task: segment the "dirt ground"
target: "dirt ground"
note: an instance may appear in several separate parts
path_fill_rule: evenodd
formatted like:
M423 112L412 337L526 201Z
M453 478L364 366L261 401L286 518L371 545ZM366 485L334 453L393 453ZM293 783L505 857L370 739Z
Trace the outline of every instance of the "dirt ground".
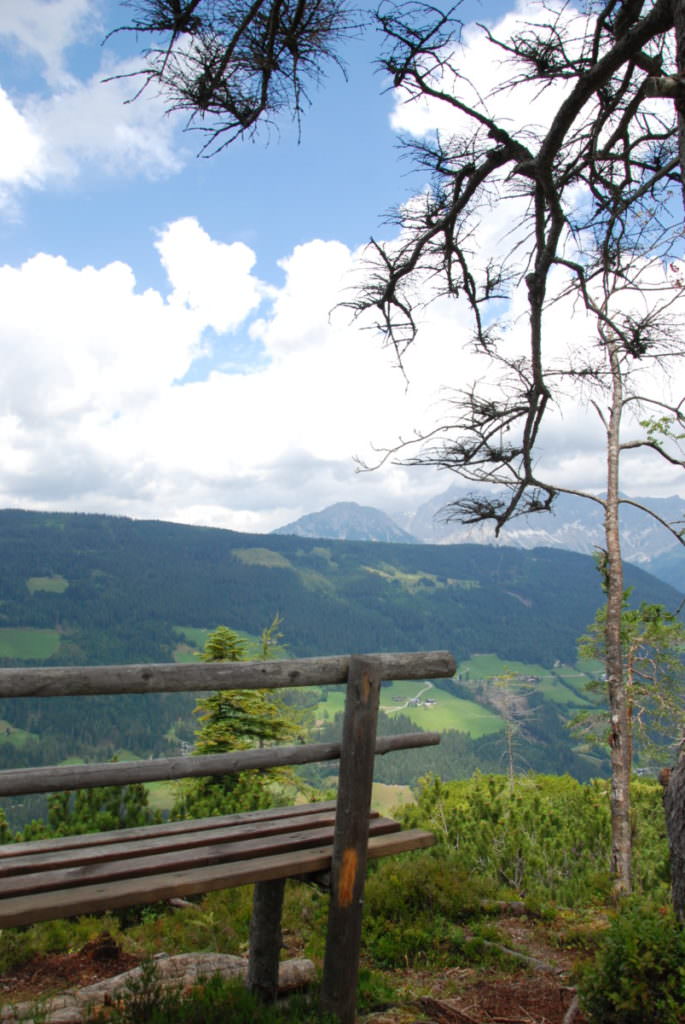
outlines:
M365 1024L485 1024L564 1024L574 993L570 979L575 957L566 951L561 952L546 940L544 934L535 924L519 918L498 921L498 929L508 945L538 961L537 966L525 964L515 973L456 966L445 971L432 973L406 971L392 977L402 996L401 1005L365 1017ZM125 953L106 934L76 953L46 955L30 961L8 976L0 976L0 1002L21 1002L50 996L68 990L81 988L132 969L141 959ZM582 1015L577 1011L572 1017L572 1024L585 1024Z
M10 974L0 976L0 1002L22 1002L54 995L69 990L83 988L103 979L115 976L133 968L140 962L140 958L123 952L107 934L87 944L78 952L59 954L48 954L34 958Z

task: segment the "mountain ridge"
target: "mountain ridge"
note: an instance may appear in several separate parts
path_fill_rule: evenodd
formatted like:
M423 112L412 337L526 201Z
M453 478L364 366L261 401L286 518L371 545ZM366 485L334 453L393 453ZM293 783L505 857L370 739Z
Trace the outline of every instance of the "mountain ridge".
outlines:
M604 545L603 526L603 510L599 504L578 496L561 494L557 496L552 512L522 516L509 523L497 538L491 523L464 524L448 519L447 505L463 496L463 490L456 485L426 502L404 517L405 529L387 513L375 508L354 503L339 503L303 517L273 532L324 539L399 540L404 543L451 544L472 543L529 550L539 547L548 547L591 555ZM680 589L685 579L685 550L672 534L647 514L627 503L621 509L623 559L645 569L664 581ZM685 511L685 500L672 496L667 498L633 498L650 508L666 521L682 522ZM392 537L392 526L401 531L402 538ZM381 537L378 524L386 524L387 534Z

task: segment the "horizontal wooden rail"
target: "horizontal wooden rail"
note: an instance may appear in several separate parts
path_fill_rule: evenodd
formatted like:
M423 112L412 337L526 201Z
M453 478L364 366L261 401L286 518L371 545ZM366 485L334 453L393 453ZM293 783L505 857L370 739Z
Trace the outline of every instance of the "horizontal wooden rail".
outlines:
M0 771L0 796L13 796L134 783L228 774L250 769L262 769L280 766L305 764L340 759L341 746L340 742L295 745L236 751L224 754L191 756L128 762L113 762L43 767ZM376 738L375 753L380 755L396 750L415 748L439 744L440 733L412 733Z
M262 662L222 662L117 666L22 668L0 669L0 698L93 695L111 695L123 693L199 692L206 691L331 685L346 683L350 655ZM378 666L380 678L384 680L403 680L451 677L456 668L453 656L448 652L417 652L396 654L375 654L362 656Z

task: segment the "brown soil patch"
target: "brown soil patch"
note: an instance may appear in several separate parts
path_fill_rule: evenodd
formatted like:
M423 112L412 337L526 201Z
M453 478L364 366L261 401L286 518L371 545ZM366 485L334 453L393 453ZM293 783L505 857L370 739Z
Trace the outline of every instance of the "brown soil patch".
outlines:
M548 970L522 968L513 973L455 965L448 970L432 972L401 971L393 979L401 995L396 1006L364 1018L367 1024L529 1024L562 1024L574 994L570 974L579 954L557 948L545 925L525 918L498 918L497 926L505 946L519 951L548 965ZM36 957L8 976L0 976L0 1003L20 1002L45 998L67 990L79 989L129 970L140 963L141 958L123 952L110 936L104 934L78 952ZM579 1012L573 1016L573 1024L585 1024L585 1018Z
M507 979L481 978L473 987L461 994L446 1000L439 1000L423 996L419 1001L424 1020L442 1024L525 1024L562 1024L573 997L573 990L552 979L527 976ZM579 1014L574 1017L574 1024L580 1024L586 1019Z
M141 958L126 953L107 935L88 943L78 952L62 954L47 954L33 958L7 975L0 976L0 1004L41 999L68 990L82 988L104 979L118 975L138 965Z

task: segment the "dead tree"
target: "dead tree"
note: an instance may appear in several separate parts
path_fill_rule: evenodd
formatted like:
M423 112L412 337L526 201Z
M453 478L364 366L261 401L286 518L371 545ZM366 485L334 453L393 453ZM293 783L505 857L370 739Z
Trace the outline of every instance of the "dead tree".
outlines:
M597 410L606 438L606 498L587 494L604 508L603 578L607 595L606 659L612 777L612 867L617 891L630 891L630 811L627 707L621 660L620 628L623 588L619 527L619 466L625 452L640 447L682 466L679 437L685 418L681 398L642 386L639 369L680 355L676 318L669 307L683 289L678 274L659 276L661 267L677 254L681 219L673 215L668 196L681 179L673 104L644 106L647 77L661 77L671 56L673 17L670 3L631 4L612 1L583 12L540 5L538 17L523 23L506 39L483 27L494 52L504 59L503 79L489 96L462 75L457 21L426 5L408 4L379 14L389 46L383 65L408 100L428 100L451 110L460 125L451 137L435 136L407 143L421 167L430 171L432 185L398 212L399 242L374 244L369 278L353 305L358 314L372 317L401 362L407 347L420 339L421 303L425 294L464 300L473 312L475 352L488 361L489 375L475 384L455 382L446 419L428 432L417 429L409 450L404 442L382 456L405 464L438 466L455 472L479 488L446 508L447 516L469 523L492 521L497 533L515 517L550 510L558 492L579 493L540 469L541 434L550 412L570 392ZM578 318L590 317L593 328L561 358L544 331L549 308L557 301L573 302ZM517 287L525 288L529 322L527 355L510 356L500 309ZM529 109L531 85L541 94L564 83L556 109L541 127L511 116L510 110ZM499 250L484 258L477 241L478 223L493 207L508 230ZM643 434L625 437L625 420L642 406ZM509 99L506 115L496 113L502 93ZM663 524L679 538L677 525Z
M140 69L128 75L138 84L137 97L151 84L160 90L166 99L169 111L182 111L188 115L187 126L204 134L203 155L214 155L241 136L254 132L259 124L289 113L299 122L309 98L309 89L321 79L330 64L343 67L337 52L341 44L357 28L358 16L345 0L124 0L124 6L132 10L132 20L115 31L129 31L151 40Z

